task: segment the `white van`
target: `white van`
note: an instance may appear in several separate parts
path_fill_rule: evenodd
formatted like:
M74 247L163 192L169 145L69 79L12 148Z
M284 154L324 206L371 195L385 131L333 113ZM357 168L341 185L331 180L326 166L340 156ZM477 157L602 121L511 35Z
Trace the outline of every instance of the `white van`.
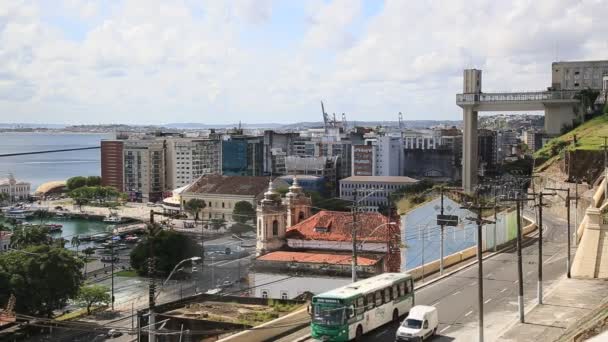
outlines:
M427 306L419 305L411 308L407 317L398 328L396 336L396 341L423 341L435 335L438 325L438 316L437 309L432 306Z

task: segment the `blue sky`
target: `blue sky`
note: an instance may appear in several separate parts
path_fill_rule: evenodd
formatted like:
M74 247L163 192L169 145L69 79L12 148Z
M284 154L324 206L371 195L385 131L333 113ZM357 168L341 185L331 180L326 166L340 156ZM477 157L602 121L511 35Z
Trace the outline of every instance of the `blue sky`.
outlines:
M0 110L3 122L78 123L138 123L199 122L203 123L266 122L284 123L320 119L319 101L323 99L329 112L346 113L348 120L395 120L400 110L409 119L459 119L461 114L454 102L454 94L460 90L462 69L468 67L483 68L485 90L539 90L550 85L550 64L557 56L559 60L604 59L608 56L608 43L604 36L608 29L608 0L549 0L501 2L486 0L419 1L397 0L292 0L184 0L180 1L140 0L103 1L99 0L46 0L36 1L0 0Z

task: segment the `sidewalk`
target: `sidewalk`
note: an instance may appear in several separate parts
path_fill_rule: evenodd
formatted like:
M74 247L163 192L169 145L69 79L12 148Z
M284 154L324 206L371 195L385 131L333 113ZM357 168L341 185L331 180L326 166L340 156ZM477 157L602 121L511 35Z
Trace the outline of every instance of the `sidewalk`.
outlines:
M588 280L560 278L550 292L545 295L543 305L535 305L531 308L527 308L525 315L525 323L519 323L519 319L502 333L497 341L539 342L556 340L570 327L578 323L580 319L602 305L604 298L608 297L608 282L603 280Z

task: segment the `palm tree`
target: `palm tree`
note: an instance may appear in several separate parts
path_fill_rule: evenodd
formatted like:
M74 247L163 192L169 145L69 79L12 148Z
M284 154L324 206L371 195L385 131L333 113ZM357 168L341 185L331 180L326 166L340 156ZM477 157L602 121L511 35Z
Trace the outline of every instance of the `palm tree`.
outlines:
M76 236L73 236L70 242L70 243L72 247L76 247L76 256L78 256L78 249L80 245L80 240L78 235L74 235Z
M95 253L95 252L94 248L90 247L87 247L83 252L85 255L85 267L84 276L86 277L87 270L88 258Z
M33 215L34 218L39 220L40 225L42 225L46 220L52 216L52 214L47 211L49 210L43 210L39 209L34 212Z

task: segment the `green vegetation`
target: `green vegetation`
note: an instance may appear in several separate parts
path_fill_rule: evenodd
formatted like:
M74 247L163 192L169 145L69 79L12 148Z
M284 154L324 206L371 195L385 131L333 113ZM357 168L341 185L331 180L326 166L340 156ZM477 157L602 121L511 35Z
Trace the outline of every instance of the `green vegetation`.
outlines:
M99 304L106 305L111 302L111 297L108 292L109 290L106 286L98 285L81 286L78 293L77 298L76 298L80 305L86 306L87 314L90 315L91 313L91 307L95 304Z
M45 245L38 246L31 246L19 251L9 251L0 254L0 303L6 303L10 295L14 294L16 298L16 311L23 314L51 317L53 311L64 307L70 298L75 298L83 281L81 270L83 266L82 261L66 249Z
M120 271L114 274L117 276L122 277L133 277L137 276L137 272L133 270L122 270L124 271Z
M254 312L238 313L237 319L239 323L251 326L254 326L270 321L279 317L279 313L273 312L262 311L260 312Z
M217 219L213 218L215 219L211 219L209 223L210 227L215 230L218 230L222 228L226 227L226 222L225 220L221 218Z
M206 207L206 203L204 200L198 199L190 199L185 203L184 208L185 210L193 216L195 221L195 226L199 219L199 215L200 211Z
M239 223L244 224L255 219L256 214L255 210L253 206L250 202L246 201L240 201L235 204L233 211L233 220Z
M187 258L200 255L200 249L194 240L186 236L173 231L168 231L162 230L157 233L150 235L136 246L131 252L130 257L131 267L140 275L144 276L148 274L148 260L150 248L150 243L152 243L156 259L156 270L158 275L167 275L177 263Z
M115 188L106 186L82 186L70 191L69 195L80 208L84 205L95 201L98 204L107 206L107 201L114 199L120 199L121 195ZM117 204L112 204L113 206Z
M85 186L94 187L101 185L101 176L90 176L86 177L82 176L75 176L77 177L72 177L67 180L66 183L68 190L71 191Z
M547 160L556 157L562 156L565 151L584 150L600 150L603 144L603 140L602 136L608 136L608 113L594 118L581 125L569 132L561 136L552 139L534 154L534 158Z
M52 242L48 228L36 226L25 228L19 225L13 232L10 243L11 248L21 249L34 246L45 245L49 246Z

